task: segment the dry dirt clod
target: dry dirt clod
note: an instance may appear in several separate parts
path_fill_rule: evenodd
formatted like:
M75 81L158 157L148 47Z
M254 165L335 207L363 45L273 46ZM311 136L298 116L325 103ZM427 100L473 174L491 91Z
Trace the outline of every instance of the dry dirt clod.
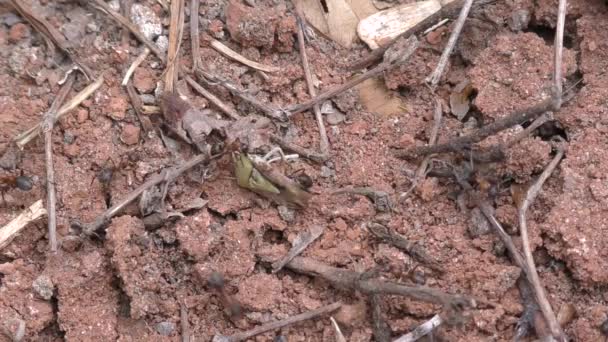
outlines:
M54 290L54 285L52 281L49 277L45 275L41 275L35 279L32 285L34 292L41 298L46 300L50 300L52 298Z
M157 324L155 328L158 333L162 336L169 336L174 332L176 327L175 323L171 322L164 321Z

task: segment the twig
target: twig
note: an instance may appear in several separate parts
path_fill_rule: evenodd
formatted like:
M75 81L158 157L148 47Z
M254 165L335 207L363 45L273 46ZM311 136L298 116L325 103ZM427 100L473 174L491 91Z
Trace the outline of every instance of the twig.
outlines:
M315 318L332 312L338 309L342 304L340 301L332 304L328 305L297 315L278 321L272 322L250 330L248 331L228 336L216 335L213 340L215 342L232 342L243 341L268 331L279 329L290 325Z
M293 115L305 111L311 108L315 105L331 98L363 82L368 79L379 75L390 68L404 63L411 57L418 47L419 43L416 37L412 36L406 40L402 49L395 49L394 53L399 53L400 56L395 60L387 60L370 70L352 79L341 85L324 92L308 101L291 107L287 110ZM392 50L387 50L385 56Z
M458 18L452 30L449 40L444 49L437 66L432 74L426 80L427 84L428 82L432 90L434 90L439 82L446 66L450 56L454 48L467 18L470 10L474 0L465 0L461 10Z
M188 312L185 303L181 302L180 303L180 312L181 334L181 341L184 342L191 342L191 337L190 339L191 334L189 325Z
M529 270L528 275L529 280L535 293L536 300L551 331L552 335L560 340L565 340L565 336L550 305L536 269L529 241L528 230L526 220L526 214L527 210L534 200L540 191L544 183L550 176L564 155L564 149L559 145L555 156L532 186L528 190L518 209L518 218L526 266Z
M378 279L363 279L361 273L343 269L332 267L309 258L300 257L296 257L285 266L296 272L320 277L330 282L337 288L345 288L355 290L369 295L374 294L387 294L404 296L423 301L432 303L441 304L451 307L476 307L479 301L470 297L448 294L436 289L422 286L417 287L413 287Z
M200 61L201 61L200 56L199 26L199 14L200 0L191 0L190 19L190 27L191 51L193 62L193 69L198 69Z
M167 62L164 53L150 40L143 35L135 25L134 25L126 18L119 13L110 8L110 6L103 0L92 0L92 2L86 2L92 4L94 8L103 10L106 13L119 24L127 28L139 41L145 45L164 63Z
M455 138L446 143L432 146L422 146L405 150L397 150L395 154L397 158L407 158L419 156L424 156L439 153L458 152L470 147L473 144L479 142L492 135L516 125L530 120L534 120L539 116L552 108L553 98L549 98L528 108L521 110L517 110L506 117L493 123L486 125L469 135Z
M556 95L554 98L554 109L557 110L561 108L562 100L562 71L563 49L563 42L565 22L567 7L567 0L559 0L554 47L554 84Z
M124 75L121 85L126 86L133 73L146 58L149 54L150 53L150 49L146 47L144 47L144 49L135 59L125 73L125 77Z
M424 248L417 244L409 241L402 235L394 231L390 230L386 226L373 222L367 224L368 231L378 238L408 253L415 259L431 269L438 272L443 273L445 271L436 260L430 257Z
M410 188L399 196L399 200L402 201L408 197L410 193L414 191L419 182L425 177L429 163L430 163L431 157L432 156L428 155L423 160L419 166L413 179ZM435 100L434 119L433 125L430 136L428 146L434 146L437 140L439 131L441 124L443 113L441 103L437 97Z
M121 14L125 17L129 17L131 12L132 2L134 0L120 0L120 10ZM122 44L127 45L128 45L130 37L130 33L128 29L124 28L123 27L121 34Z
M406 39L413 35L416 35L435 25L437 21L441 20L443 18L451 18L456 16L459 14L464 3L464 0L458 0L447 3L449 4L441 7L441 9L401 34L390 42L383 46L373 51L367 56L363 58L352 66L350 70L358 70L368 66L381 58L387 49L391 48L396 42ZM476 9L484 5L494 2L495 0L478 0L473 7Z
M211 157L201 154L193 158L179 166L167 168L158 174L154 176L127 195L116 204L107 210L91 223L82 225L82 231L84 235L91 236L98 230L105 226L110 220L113 217L146 190L165 181L170 181L184 172L201 163L217 157L217 155Z
M34 221L42 216L48 214L44 207L41 199L34 203L28 208L22 211L17 217L12 220L7 224L0 229L0 250L7 246L17 235L20 231L30 223Z
M151 121L147 116L142 113L142 106L143 108L142 102L135 89L132 83L133 82L129 82L126 87L127 88L127 92L131 101L134 111L147 137L148 132L153 131L153 127Z
M55 45L63 52L70 57L73 62L78 65L87 78L91 79L93 75L90 69L84 64L79 59L74 52L67 39L52 25L45 19L35 14L24 1L10 0L10 4L17 10L22 17L26 20L39 32L43 35L48 46L51 48Z
M416 341L426 335L430 333L440 325L443 323L441 316L437 314L427 321L419 326L411 332L407 334L402 336L392 342L412 342Z
M173 0L171 2L169 36L169 44L167 52L167 66L165 72L165 83L164 87L165 91L172 92L174 91L174 85L177 81L178 73L179 69L176 69L177 67L179 56L179 49L183 31L184 21L184 0Z
M269 66L256 62L248 59L217 40L213 39L212 38L210 46L223 55L249 67L258 70L271 73L280 71L279 67Z
M56 114L58 110L71 90L75 79L72 73L59 91L49 109L45 114L43 119L44 123L45 147L45 158L47 182L47 202L48 224L48 228L50 249L53 253L57 251L56 220L56 203L55 182L53 162L53 155L52 134Z
M370 303L372 314L372 326L374 341L379 342L390 342L391 334L391 329L383 316L382 311L381 300L381 296L377 294L370 295Z
M303 251L323 233L325 229L323 226L314 225L309 230L302 233L297 236L294 240L293 245L289 252L283 258L276 262L272 264L272 273L275 273L281 270L286 264Z
M333 317L330 317L330 320L334 329L335 335L335 341L338 342L347 342L337 322L336 321Z
M102 73L97 80L90 84L65 103L57 112L54 118L54 123L67 113L76 107L94 92L103 84L104 78L104 74ZM43 123L39 122L34 126L18 135L14 140L17 146L22 150L26 144L39 135Z
M238 120L240 117L236 111L227 105L217 97L206 89L202 87L202 86L189 76L185 76L184 78L189 85L195 90L207 99L217 107L224 113L229 117L234 120Z
M230 91L233 95L237 96L263 112L269 118L281 121L286 121L287 119L286 114L282 110L277 108L270 104L264 103L241 89L229 81L218 76L207 72L199 68L195 72L198 78L210 85L218 84Z
M271 139L284 149L293 151L306 158L314 161L318 163L322 163L329 159L329 142L327 134L319 104L314 104L313 110L317 124L320 138L319 149L319 153L309 150L288 142L278 136L272 136ZM298 29L297 34L299 47L305 78L310 96L313 98L316 96L316 92L306 51L306 47L304 33L305 19L298 1L294 3L298 25Z

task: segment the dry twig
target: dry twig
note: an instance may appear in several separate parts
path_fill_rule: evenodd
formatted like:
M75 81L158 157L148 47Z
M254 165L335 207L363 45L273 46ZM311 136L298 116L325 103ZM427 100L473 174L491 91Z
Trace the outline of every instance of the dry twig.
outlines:
M150 49L146 47L144 47L144 49L133 61L125 73L125 77L124 75L121 85L126 86L133 73L146 58L149 54L150 53Z
M347 342L337 322L336 321L333 317L330 317L330 320L334 329L335 335L335 341L338 342Z
M59 109L58 109L54 118L54 123L67 113L76 107L94 92L103 84L104 77L103 72L97 80L87 86L68 101ZM14 140L17 146L21 149L34 138L39 135L43 122L39 122L34 126L18 135Z
M164 53L150 40L143 35L136 26L132 24L129 20L119 13L113 10L105 1L101 0L92 0L92 2L86 2L94 6L94 8L99 9L106 13L115 21L121 25L127 28L133 35L151 51L164 63L166 60Z
M28 21L37 31L41 33L50 49L52 49L53 45L57 46L60 50L70 57L73 63L77 64L80 69L85 75L87 78L91 79L93 75L90 69L84 64L80 60L76 55L68 41L58 30L45 19L35 14L29 6L23 1L13 0L9 0L10 5L14 7L24 19Z
M444 49L437 66L431 75L426 80L430 85L431 89L435 89L440 80L446 66L449 58L455 46L462 29L467 18L470 10L474 0L464 0L464 3L462 7L458 18L452 30L449 40Z
M279 67L269 66L256 62L248 59L217 40L213 39L210 44L215 50L219 52L223 55L249 67L258 70L271 73L280 71Z
M17 217L12 220L7 224L0 229L0 250L5 247L16 237L18 233L30 223L34 221L47 213L43 205L42 200L39 200L34 203L28 208L22 211Z
M562 100L562 71L563 49L563 42L567 4L567 0L559 0L558 9L554 48L554 72L553 74L555 91L557 95L554 99L554 110L561 108Z
M45 137L45 158L47 182L47 202L48 224L49 242L51 252L57 252L56 221L56 203L55 180L53 163L52 134L55 119L57 112L72 88L75 77L71 74L58 93L49 109L44 115L43 122L43 130Z
M370 295L370 303L372 314L372 327L374 340L377 342L390 342L391 334L391 329L384 317L382 313L381 296L377 294Z
M368 79L378 76L390 68L403 64L411 57L418 47L419 43L416 37L412 36L405 41L402 45L395 45L390 48L393 50L387 50L385 54L385 60L377 66L370 70L352 79L341 85L328 90L306 102L293 106L288 109L290 115L292 115L308 110L314 106L339 94L346 91Z
M191 340L191 335L189 323L187 307L186 307L185 303L181 302L180 303L180 312L181 334L181 341L184 342L190 342Z
M206 161L217 158L219 155L210 157L202 154L192 158L188 161L179 166L167 168L158 174L152 177L147 181L131 192L102 214L94 221L90 223L82 225L82 233L85 235L90 236L103 227L117 214L130 203L136 199L146 190L162 182L168 182L174 179L186 171L199 164Z
M520 229L525 260L528 271L527 275L535 294L536 300L550 329L553 336L561 340L565 340L565 336L560 326L548 300L545 292L537 272L529 242L528 231L526 220L526 214L527 210L534 200L540 191L545 181L549 178L553 171L564 156L564 149L560 145L555 156L531 187L527 191L525 196L519 205L518 212L518 218Z
M435 315L429 320L425 322L419 326L411 332L407 334L402 336L392 342L413 342L432 332L436 328L443 323L443 321L440 315Z
M272 322L248 331L228 336L218 335L214 336L213 342L234 342L243 341L268 331L279 329L290 325L315 318L332 312L338 309L342 304L338 302L294 316L278 321Z
M153 126L150 120L147 116L143 114L142 110L143 104L132 83L133 82L129 82L126 87L127 88L127 92L131 101L134 111L143 129L147 136L149 132L154 130Z
M191 51L193 62L192 66L194 70L199 69L199 63L201 62L200 57L199 27L199 14L200 0L191 0L190 17L190 27Z
M332 283L335 287L355 290L367 294L387 294L404 296L427 302L439 304L452 308L467 308L476 307L479 301L470 297L448 294L436 289L422 286L416 287L408 286L393 282L376 279L365 279L361 273L343 269L332 267L309 258L300 257L296 257L285 266L296 272L310 275L322 278Z
M272 264L272 273L275 273L279 271L290 261L296 256L302 252L323 233L325 229L323 226L319 226L315 225L308 230L298 235L294 240L293 245L289 252L283 258L276 262Z
M180 48L183 31L184 21L184 0L173 0L170 5L171 7L170 13L169 44L167 54L167 66L165 72L165 82L164 87L165 91L172 92L174 91L174 85L177 81L179 70L177 66L179 57L179 48Z
M203 96L217 107L224 113L229 117L234 120L238 120L240 117L236 111L227 105L217 97L206 89L202 87L202 86L189 76L185 76L184 78L189 85L200 94Z

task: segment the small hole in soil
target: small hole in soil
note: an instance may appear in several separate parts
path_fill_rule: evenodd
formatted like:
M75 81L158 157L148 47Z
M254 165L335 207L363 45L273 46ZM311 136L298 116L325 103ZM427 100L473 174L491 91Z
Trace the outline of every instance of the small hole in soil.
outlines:
M285 239L282 232L276 230L268 229L264 232L263 237L263 241L269 243L275 244L279 244L285 241Z
M568 135L566 130L562 124L556 120L546 122L542 125L536 130L536 135L545 141L551 140L554 136L559 136L567 141L568 141Z
M553 47L555 36L555 29L547 26L536 24L531 23L528 29L523 32L529 32L534 33L545 40L546 44ZM570 49L574 48L574 42L571 36L566 33L564 35L564 40L563 44L565 48Z

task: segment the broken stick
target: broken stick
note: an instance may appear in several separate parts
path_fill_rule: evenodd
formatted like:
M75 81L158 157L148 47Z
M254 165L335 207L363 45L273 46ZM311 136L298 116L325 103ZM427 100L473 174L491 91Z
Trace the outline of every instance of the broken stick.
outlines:
M402 336L392 342L413 342L432 332L436 328L443 323L443 321L440 315L435 315L429 320L425 322L416 328L411 332L407 334Z
M61 88L49 109L44 115L43 122L43 130L45 138L45 158L47 182L47 201L48 223L49 243L51 252L57 252L56 221L56 202L55 181L53 163L53 156L52 133L57 112L72 88L74 82L75 76L70 74L67 80Z
M314 106L339 94L346 91L370 78L376 77L392 67L400 65L404 63L411 57L418 47L419 43L416 37L412 36L405 41L403 45L396 45L392 47L392 50L387 50L385 54L385 60L377 66L370 70L348 81L342 85L333 88L301 104L293 106L288 109L290 115L292 115L308 110Z
M47 213L42 203L41 199L34 203L28 208L22 211L17 217L12 220L7 224L0 229L0 250L5 247L17 236L19 232L29 224Z
M561 340L566 338L558 322L555 314L548 299L537 272L529 242L528 231L526 219L526 212L540 191L544 182L548 179L563 157L564 155L564 147L558 146L557 153L536 181L528 190L518 209L518 218L525 260L526 265L528 269L528 278L531 284L535 294L536 300L543 315L548 324L553 336Z
M158 174L152 177L147 181L131 192L116 204L107 210L91 223L81 225L84 236L91 236L95 234L95 232L104 227L110 220L130 203L136 199L146 190L164 181L169 182L191 168L203 162L211 160L221 156L221 154L210 157L204 154L202 154L192 158L188 161L179 166L165 169Z
M278 321L272 322L248 331L228 336L219 335L215 335L212 342L234 342L243 341L268 331L274 330L303 321L308 320L330 313L338 309L342 304L340 301L332 304L328 305L294 316Z

